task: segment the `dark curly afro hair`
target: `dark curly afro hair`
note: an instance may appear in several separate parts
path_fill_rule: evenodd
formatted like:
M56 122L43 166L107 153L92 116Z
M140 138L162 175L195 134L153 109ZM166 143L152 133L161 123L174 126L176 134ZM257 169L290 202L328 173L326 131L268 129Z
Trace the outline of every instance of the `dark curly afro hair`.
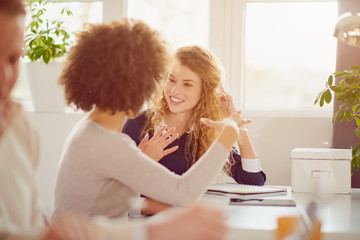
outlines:
M72 104L84 111L89 111L96 107L102 110L109 110L113 112L120 111L124 111L127 113L138 113L145 102L149 100L153 93L164 78L170 61L169 57L168 44L163 40L158 32L152 29L142 21L124 18L119 22L113 22L105 24L89 24L85 30L79 33L76 45L71 48L65 65L59 80L59 84L64 87L66 100L68 104Z

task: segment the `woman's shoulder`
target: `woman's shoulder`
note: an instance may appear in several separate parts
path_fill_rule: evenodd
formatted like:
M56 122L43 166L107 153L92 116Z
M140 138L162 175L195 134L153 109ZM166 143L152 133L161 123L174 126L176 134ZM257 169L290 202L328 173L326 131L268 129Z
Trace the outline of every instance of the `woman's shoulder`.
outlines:
M30 160L34 168L36 168L38 164L39 158L39 136L35 125L26 112L20 109L7 129L1 139L0 144L0 152L2 153L0 159L4 156L9 156L3 158L15 159Z
M82 119L76 124L68 136L65 144L65 148L69 151L78 152L82 154L82 152L95 152L112 151L116 149L120 150L123 147L136 146L132 139L125 134L109 130L105 128L99 124L91 120L87 119ZM89 151L90 148L93 151Z
M138 135L142 130L145 125L148 118L148 114L146 110L144 111L143 111L135 118L131 119L127 119L125 123L123 128L123 132L131 136L136 135Z
M146 121L148 118L148 110L143 110L145 111L140 112L137 117L131 119L127 119L126 124L131 124L129 125L133 124L144 125Z

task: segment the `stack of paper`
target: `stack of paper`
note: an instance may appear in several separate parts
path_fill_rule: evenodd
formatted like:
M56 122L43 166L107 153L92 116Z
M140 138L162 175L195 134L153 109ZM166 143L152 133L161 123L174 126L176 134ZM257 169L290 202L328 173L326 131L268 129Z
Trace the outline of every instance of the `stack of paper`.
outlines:
M287 190L285 187L265 186L243 185L245 184L224 183L222 184L214 184L209 186L206 193L212 194L229 195L234 195L241 196L241 198L245 199L257 197L261 197L277 195L282 195L287 194Z

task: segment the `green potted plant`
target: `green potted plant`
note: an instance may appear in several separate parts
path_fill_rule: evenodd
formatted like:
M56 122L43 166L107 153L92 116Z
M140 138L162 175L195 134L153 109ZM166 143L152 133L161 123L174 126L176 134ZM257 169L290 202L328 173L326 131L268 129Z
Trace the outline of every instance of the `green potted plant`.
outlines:
M341 72L336 72L330 75L326 83L326 88L321 91L316 98L314 104L319 104L321 108L325 103L329 104L332 100L334 94L334 98L341 103L338 108L331 118L333 123L337 120L341 122L346 119L348 121L354 119L356 123L357 127L355 128L355 132L358 138L360 138L360 69L360 65L354 65L348 69ZM352 148L352 152L353 158L352 157L351 168L353 174L360 166L360 139L359 140L358 144ZM334 77L341 78L338 84L335 83Z
M46 18L47 9L49 2L42 0L27 0L27 5L30 17L30 21L26 28L26 32L25 39L26 43L25 50L25 55L30 62L26 64L26 68L29 82L30 91L35 111L42 112L59 112L64 111L65 107L62 91L56 84L57 78L61 71L63 63L57 60L62 58L68 51L72 43L71 40L72 33L66 30L64 26L64 22L59 20ZM68 17L72 15L72 11L65 9L59 9L59 15L64 15Z
M72 34L67 31L63 26L64 22L62 21L45 19L43 14L47 11L46 6L48 3L47 1L37 0L28 0L28 7L31 13L31 20L26 29L27 33L25 37L26 45L26 56L32 61L36 61L41 60L47 64L48 64L51 59L55 59L63 56L67 53L71 43L70 37ZM61 9L61 15L66 14L68 16L73 15L71 11L67 9Z

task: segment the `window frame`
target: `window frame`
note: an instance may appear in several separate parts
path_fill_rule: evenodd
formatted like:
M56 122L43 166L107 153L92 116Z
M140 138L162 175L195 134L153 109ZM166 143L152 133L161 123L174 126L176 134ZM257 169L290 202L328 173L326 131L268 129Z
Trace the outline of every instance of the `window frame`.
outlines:
M337 0L226 0L222 1L214 0L210 0L210 48L220 59L226 71L226 79L224 82L225 88L233 96L234 102L238 109L242 109L246 113L253 117L305 117L331 118L333 111L332 107L326 108L321 108L317 106L312 108L257 108L245 107L244 97L245 85L245 29L246 3L287 2L337 2Z
M112 20L119 20L124 17L126 16L126 9L127 11L126 4L127 0L60 0L62 1L56 0L47 0L50 2L103 2L103 22L108 22Z

